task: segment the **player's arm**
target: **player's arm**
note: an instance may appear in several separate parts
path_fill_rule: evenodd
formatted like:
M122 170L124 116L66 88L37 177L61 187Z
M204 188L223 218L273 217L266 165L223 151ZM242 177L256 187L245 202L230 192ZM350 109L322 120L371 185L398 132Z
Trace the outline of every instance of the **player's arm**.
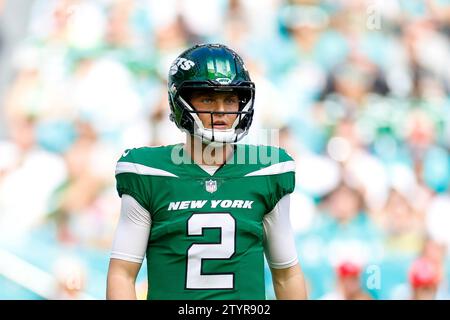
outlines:
M294 238L290 222L290 198L289 194L281 199L270 213L266 214L263 221L265 236L265 252L267 260L271 270L274 289L277 299L281 300L302 299L307 299L306 287L304 277L298 261Z
M279 269L271 268L273 282L275 294L278 300L302 300L307 299L307 295L305 282L302 270L301 269L299 263L287 268Z
M122 199L121 212L119 222L115 234L107 278L107 286L106 299L136 299L135 282L147 249L148 238L150 233L151 221L149 212L144 208L132 197L124 193Z
M107 281L107 293L106 298L109 300L136 300L135 280L142 264L118 259L111 258L110 261L108 274Z

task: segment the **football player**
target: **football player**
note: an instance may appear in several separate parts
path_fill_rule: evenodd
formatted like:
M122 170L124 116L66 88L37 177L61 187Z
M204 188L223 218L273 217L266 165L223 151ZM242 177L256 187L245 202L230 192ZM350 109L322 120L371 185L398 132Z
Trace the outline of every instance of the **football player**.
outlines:
M234 51L223 45L215 44L202 44L188 49L175 60L170 69L168 83L170 118L180 129L187 133L186 143L159 147L145 147L126 150L118 161L116 169L117 192L122 199L121 213L113 244L107 280L107 299L136 299L135 281L145 255L147 259L148 281L147 299L265 299L264 254L271 269L275 295L279 299L303 299L307 298L303 274L299 264L289 217L290 197L295 185L295 165L293 160L284 150L274 147L236 144L248 131L252 122L255 88L241 58Z

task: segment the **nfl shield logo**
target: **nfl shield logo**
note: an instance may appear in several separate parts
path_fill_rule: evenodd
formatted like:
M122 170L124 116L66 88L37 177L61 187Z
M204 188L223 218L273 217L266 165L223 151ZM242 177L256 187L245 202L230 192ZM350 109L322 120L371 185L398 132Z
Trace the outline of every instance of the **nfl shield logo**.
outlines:
M214 193L217 189L217 181L211 180L209 180L205 182L205 187L207 192L212 193Z

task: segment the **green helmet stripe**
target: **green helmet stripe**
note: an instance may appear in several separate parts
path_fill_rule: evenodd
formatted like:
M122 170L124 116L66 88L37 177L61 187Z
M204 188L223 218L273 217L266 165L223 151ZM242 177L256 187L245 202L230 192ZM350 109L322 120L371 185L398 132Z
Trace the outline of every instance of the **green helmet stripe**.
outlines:
M211 60L207 60L207 66L208 78L214 80L218 78L227 78L231 80L235 77L236 73L235 71L231 69L231 65L229 60L215 59Z

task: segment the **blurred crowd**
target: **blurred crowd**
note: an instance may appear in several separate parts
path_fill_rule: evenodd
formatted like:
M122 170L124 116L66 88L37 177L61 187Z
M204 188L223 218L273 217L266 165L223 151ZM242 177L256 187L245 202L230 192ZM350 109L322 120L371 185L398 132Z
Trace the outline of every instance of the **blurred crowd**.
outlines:
M125 148L183 142L185 136L168 120L167 75L170 64L178 54L194 43L221 42L241 54L256 85L255 119L250 134L244 142L260 142L258 136L266 129L279 129L279 142L297 161L297 188L292 197L292 223L295 231L300 262L303 267L311 299L450 299L450 156L450 0L164 0L33 0L30 7L25 36L10 56L12 75L3 91L0 112L4 125L0 139L0 246L45 269L66 271L53 273L63 284L52 297L76 299L83 290L98 299L103 299L109 253L120 207L120 200L115 190L114 170L116 162ZM8 31L0 25L0 57L3 37ZM274 298L267 272L268 298ZM1 9L8 0L0 0L0 16L8 14ZM140 295L145 291L145 278L141 278ZM69 266L57 267L68 260Z

